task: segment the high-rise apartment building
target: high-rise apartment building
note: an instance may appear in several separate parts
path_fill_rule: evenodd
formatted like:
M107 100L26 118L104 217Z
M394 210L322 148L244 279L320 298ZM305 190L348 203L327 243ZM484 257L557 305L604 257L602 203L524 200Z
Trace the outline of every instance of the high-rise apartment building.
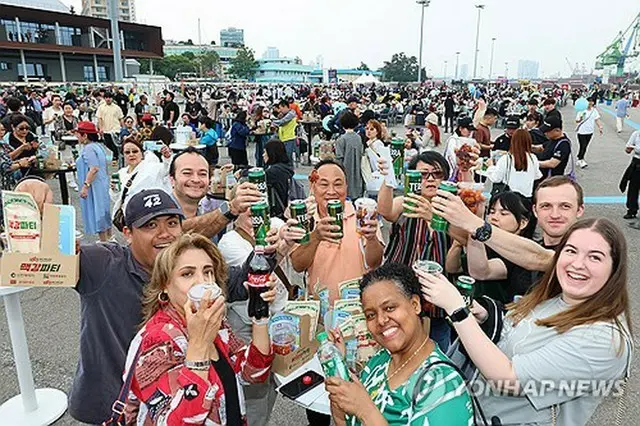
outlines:
M519 79L526 79L530 80L538 78L539 70L539 62L531 60L518 60L518 68L517 75Z
M232 47L239 48L244 46L244 30L232 27L220 30L220 45L223 47Z
M262 56L263 59L278 59L280 56L279 49L275 47L268 47L265 51Z
M82 15L90 16L105 19L109 18L109 0L82 0ZM119 21L135 22L135 0L117 0L119 8Z

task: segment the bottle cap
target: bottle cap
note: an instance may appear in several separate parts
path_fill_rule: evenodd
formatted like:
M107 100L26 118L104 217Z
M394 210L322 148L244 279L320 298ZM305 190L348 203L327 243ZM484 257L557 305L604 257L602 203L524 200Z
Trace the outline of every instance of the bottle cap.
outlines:
M328 340L328 337L326 332L320 332L317 336L317 340L321 343Z

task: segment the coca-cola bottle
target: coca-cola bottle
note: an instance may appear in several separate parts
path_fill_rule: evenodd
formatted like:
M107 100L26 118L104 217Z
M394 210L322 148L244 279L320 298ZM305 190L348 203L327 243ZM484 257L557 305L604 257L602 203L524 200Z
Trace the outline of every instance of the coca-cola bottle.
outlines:
M249 265L248 282L249 303L248 306L248 315L256 320L264 319L269 317L269 304L261 298L261 294L269 290L270 266L265 255L263 246L256 246L254 252L254 256Z

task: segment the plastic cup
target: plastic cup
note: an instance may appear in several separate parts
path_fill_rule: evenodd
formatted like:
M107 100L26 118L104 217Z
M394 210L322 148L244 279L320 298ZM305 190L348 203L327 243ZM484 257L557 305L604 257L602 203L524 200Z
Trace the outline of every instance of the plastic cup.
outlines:
M459 196L465 204L474 214L477 213L479 206L485 199L482 193L484 189L484 184L478 183L466 182L462 182L458 184L459 189L458 194Z
M201 284L197 284L191 287L187 295L189 299L192 302L196 309L199 309L201 301L206 291L211 290L211 300L215 299L220 296L222 292L220 288L217 284L213 283L203 283Z
M294 328L284 327L275 332L271 337L273 352L280 355L286 355L292 352L295 348L296 334Z
M357 232L361 234L366 221L370 220L376 217L377 213L377 203L375 200L368 198L360 198L355 201L356 217L357 219L356 224L356 228Z
M433 261L425 260L419 260L413 263L413 268L414 272L421 271L431 274L437 274L443 272L443 267L438 263Z

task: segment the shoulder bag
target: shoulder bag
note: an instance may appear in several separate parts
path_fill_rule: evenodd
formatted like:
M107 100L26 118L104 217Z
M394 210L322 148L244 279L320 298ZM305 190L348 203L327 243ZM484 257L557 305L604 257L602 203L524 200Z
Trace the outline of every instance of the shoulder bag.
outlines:
M135 368L141 352L142 345L140 345L137 351L117 398L113 403L111 417L103 422L100 426L126 426L124 415L126 404L134 374L135 374Z
M510 162L511 158L511 154L507 154L507 173L505 181L501 182L493 183L491 191L491 196L498 194L498 193L507 192L511 190L508 184L510 178L511 164Z

